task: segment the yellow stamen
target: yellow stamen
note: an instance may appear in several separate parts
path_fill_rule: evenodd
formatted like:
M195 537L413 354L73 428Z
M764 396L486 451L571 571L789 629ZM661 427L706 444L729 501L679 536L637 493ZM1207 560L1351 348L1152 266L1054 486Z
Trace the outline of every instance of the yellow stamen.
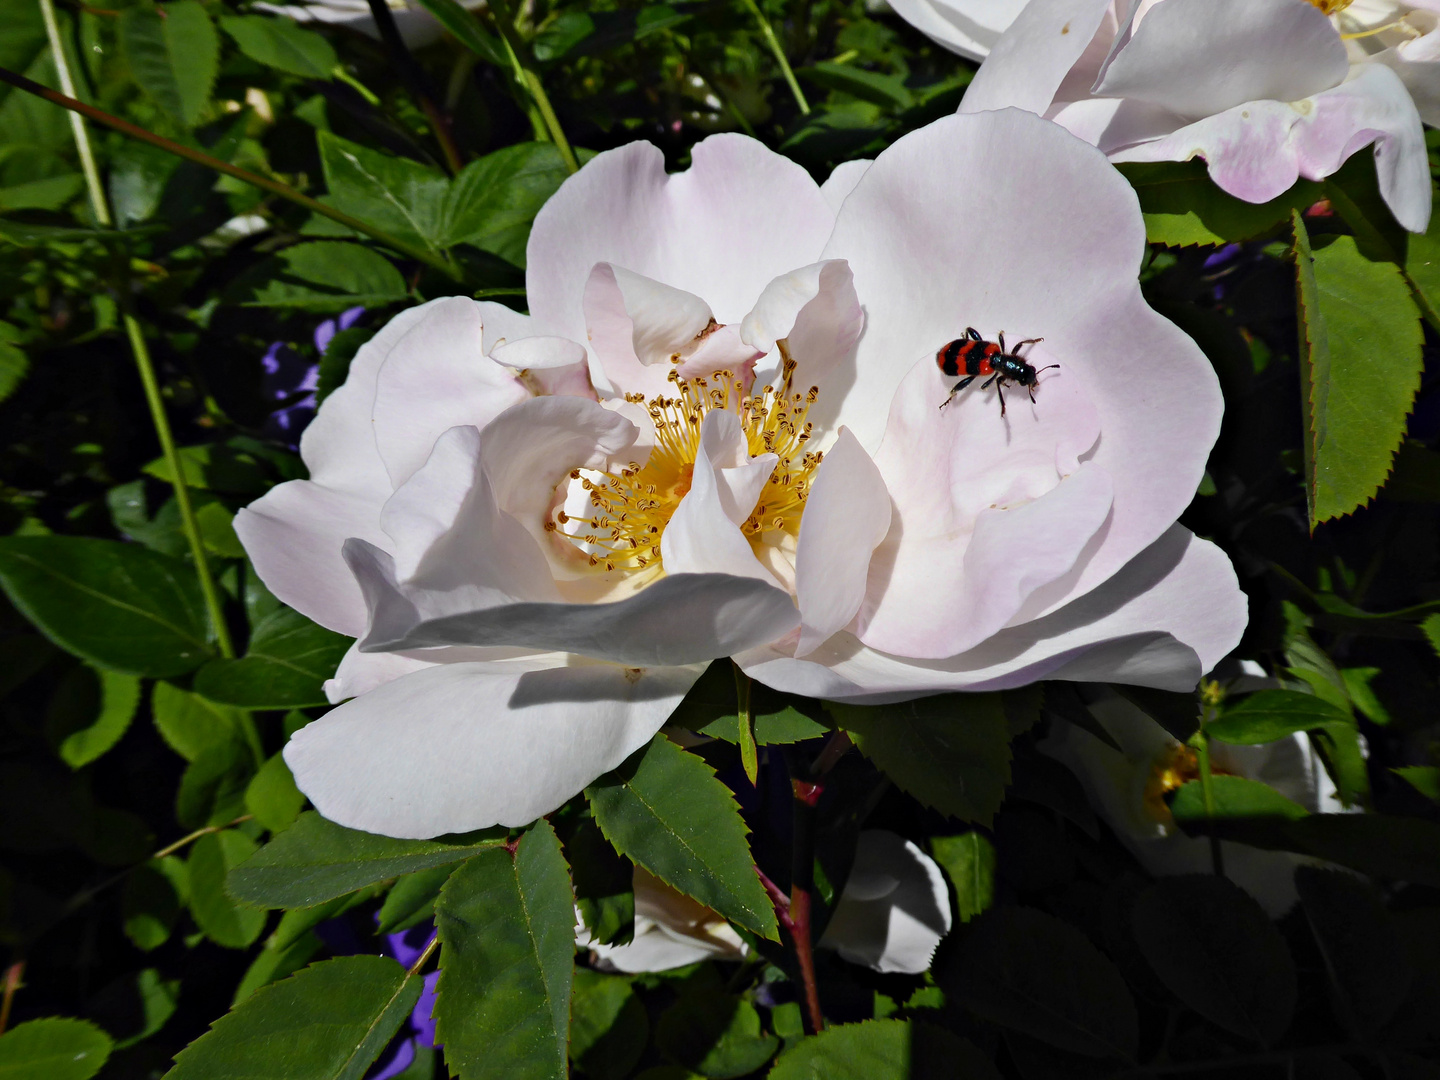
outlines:
M1316 7L1328 16L1334 15L1349 6L1352 0L1308 0L1312 5Z
M1175 744L1164 751L1154 760L1143 792L1142 801L1146 815L1154 821L1169 828L1173 826L1173 818L1165 797L1187 783L1201 778L1197 752L1184 744ZM1212 767L1212 775L1232 775L1224 770Z
M588 494L592 516L582 517L560 511L546 526L586 552L590 566L606 570L661 572L661 535L684 495L690 491L704 417L713 410L729 410L738 416L750 456L773 452L779 459L742 530L755 547L766 533L781 532L797 537L805 501L823 454L804 449L814 428L805 417L818 392L813 386L805 395L791 391L795 366L782 347L783 364L780 388L766 386L758 393L745 394L733 371L717 371L708 378L682 379L671 373L677 396L646 399L639 395L627 395L627 402L645 406L655 430L655 444L644 466L633 462L616 471L581 476L578 470L571 474Z

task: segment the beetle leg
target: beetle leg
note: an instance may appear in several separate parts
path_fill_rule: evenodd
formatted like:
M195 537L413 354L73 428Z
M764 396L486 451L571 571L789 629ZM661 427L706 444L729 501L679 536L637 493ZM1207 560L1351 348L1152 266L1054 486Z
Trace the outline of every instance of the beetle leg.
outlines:
M1002 373L996 371L986 382L982 384L981 388L982 390L987 389L998 380L1002 377Z
M974 341L983 341L983 339L979 332L974 327L967 327L965 333L965 337Z
M942 410L958 393L975 380L976 376L969 376L958 383L953 387L949 395L939 407Z
M1002 420L1006 414L1006 409L1005 400L1003 396L1003 384L998 384L996 387L1000 402L1002 411Z

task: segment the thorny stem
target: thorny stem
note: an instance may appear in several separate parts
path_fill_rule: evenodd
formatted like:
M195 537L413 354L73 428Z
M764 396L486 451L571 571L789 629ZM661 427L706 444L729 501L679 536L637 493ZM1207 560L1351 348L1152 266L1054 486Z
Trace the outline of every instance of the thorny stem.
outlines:
M209 618L221 656L228 659L235 656L218 591L210 571L198 524L154 369L139 322L129 309L122 281L120 291L122 316L153 423L171 478L182 523ZM73 110L70 114L73 135L81 161L95 220L103 228L109 228L113 221L95 162L87 130L79 113ZM66 95L73 100L75 88L51 0L39 0L40 7L59 80ZM252 747L259 745L257 735L252 741Z
M0 67L0 81L84 116L170 153L268 191L380 242L394 250L440 271L455 281L463 280L459 269L435 253L397 238L363 221L318 201L281 182L221 160L197 150L172 141L97 108L41 85L4 67Z
M752 787L757 786L758 774L758 751L754 729L754 719L751 705L752 687L752 680L739 666L732 662L737 694L738 726L738 739L743 769Z
M0 1034L3 1034L7 1027L14 996L21 983L26 961L18 958L7 967L4 977L3 997L0 997Z
M428 80L406 46L396 24L392 10L386 0L367 0L379 34L391 58L407 87L429 120L451 173L456 175L464 166L453 138L449 117L437 105L428 85Z
M802 114L808 116L811 110L771 24L755 0L742 0L745 5L755 18L760 28L762 35L779 65L789 88Z
M803 985L807 1017L812 1034L824 1030L824 1021L819 1000L811 936L811 892L813 886L815 815L815 806L823 790L821 785L792 777L792 880L789 906L790 930Z
M537 73L523 59L525 48L517 33L513 15L508 0L492 0L489 4L498 31L504 43L518 82L528 93L539 113L547 133L559 151L566 167L572 173L577 172L579 167L577 159L565 135Z
M1197 753L1203 802L1207 821L1212 829L1209 836L1213 873L1217 876L1224 876L1224 864L1220 838L1213 831L1213 820L1215 816L1215 805L1212 767L1209 738L1205 731L1206 723L1215 716L1215 708L1207 699L1202 709L1199 729L1191 739Z

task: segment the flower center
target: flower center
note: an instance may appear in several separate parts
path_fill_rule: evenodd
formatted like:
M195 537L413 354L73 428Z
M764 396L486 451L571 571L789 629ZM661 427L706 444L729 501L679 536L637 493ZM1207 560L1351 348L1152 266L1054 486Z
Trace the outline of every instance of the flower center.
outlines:
M1327 16L1332 16L1342 11L1351 4L1354 0L1309 0L1309 2Z
M681 379L674 371L669 378L676 388L675 397L627 395L627 402L644 406L655 429L655 443L646 464L630 463L616 472L575 469L570 475L588 495L588 517L559 510L544 527L562 536L588 556L589 564L607 571L661 570L661 538L668 522L691 487L704 417L711 411L726 410L738 415L750 457L772 452L779 459L741 529L754 547L785 535L797 537L804 504L823 454L804 449L814 427L805 418L819 391L813 386L804 395L791 390L795 364L783 351L784 361L780 386L766 385L759 394L746 395L732 370L717 371L708 378Z
M1147 817L1169 829L1174 823L1171 811L1165 800L1166 796L1189 782L1200 779L1198 752L1183 744L1177 744L1163 751L1153 762L1142 796L1143 806ZM1233 775L1225 770L1215 767L1212 760L1212 775Z

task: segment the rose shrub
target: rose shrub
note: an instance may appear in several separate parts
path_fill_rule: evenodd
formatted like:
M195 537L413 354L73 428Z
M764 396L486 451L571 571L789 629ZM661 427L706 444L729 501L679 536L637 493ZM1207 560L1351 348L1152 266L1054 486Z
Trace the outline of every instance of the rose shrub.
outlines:
M270 589L319 623L359 639L327 690L342 706L297 734L285 751L300 788L332 820L371 831L413 837L534 820L651 738L710 659L727 655L777 689L857 701L895 700L954 689L1000 689L1044 678L1120 680L1185 689L1236 643L1245 607L1225 556L1174 523L1199 481L1222 408L1214 374L1194 343L1143 303L1135 276L1145 241L1133 193L1096 152L1054 126L1015 111L941 121L818 186L799 168L741 136L699 143L690 172L667 178L656 149L640 143L599 156L563 187L537 218L528 249L529 316L455 297L402 313L363 349L301 443L312 479L282 485L238 516L235 528ZM941 411L948 387L933 353L970 325L1042 339L1028 355L1034 364L1060 363L1029 400L1012 390L1008 413L976 387ZM1034 195L1063 173L1066 188L1038 204Z

